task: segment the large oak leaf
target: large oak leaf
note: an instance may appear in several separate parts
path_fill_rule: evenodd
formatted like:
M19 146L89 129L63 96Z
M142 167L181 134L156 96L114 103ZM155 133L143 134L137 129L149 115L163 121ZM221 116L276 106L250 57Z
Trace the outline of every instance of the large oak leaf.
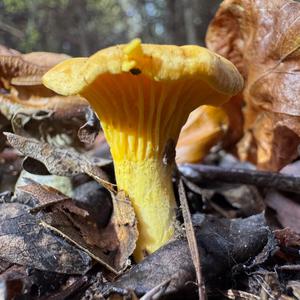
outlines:
M273 170L277 170L290 162L297 157L297 147L300 142L300 20L300 3L288 0L224 0L209 27L206 39L208 47L231 60L239 69L246 80L246 84L243 94L246 105L244 112L245 123L244 128L244 136L238 145L240 158L250 160L262 168Z

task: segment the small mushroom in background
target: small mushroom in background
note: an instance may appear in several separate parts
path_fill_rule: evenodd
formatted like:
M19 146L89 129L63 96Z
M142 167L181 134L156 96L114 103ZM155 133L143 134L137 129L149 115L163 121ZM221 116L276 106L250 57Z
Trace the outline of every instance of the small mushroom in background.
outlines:
M204 48L196 46L181 46L142 44L138 38L128 44L111 47L100 51L88 58L76 58L67 60L56 66L44 75L43 82L49 88L62 95L81 95L89 101L99 118L112 152L118 189L126 191L131 200L137 216L139 236L134 256L137 261L141 260L149 253L154 252L174 236L176 204L172 184L172 171L174 164L174 149L181 129L191 111L202 105L220 106L233 95L238 93L243 87L243 79L232 63L218 55Z

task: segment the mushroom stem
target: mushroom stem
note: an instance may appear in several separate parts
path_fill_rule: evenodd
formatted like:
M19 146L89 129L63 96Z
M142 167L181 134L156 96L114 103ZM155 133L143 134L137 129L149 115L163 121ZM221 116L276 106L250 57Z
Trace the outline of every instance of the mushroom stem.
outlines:
M119 190L124 190L129 197L135 210L138 226L139 236L134 256L137 261L141 261L146 255L155 251L173 237L174 233L176 203L172 183L172 171L174 164L174 150L181 127L187 119L189 112L185 107L189 100L185 80L174 82L156 82L141 74L137 76L126 73L108 79L104 74L100 80L96 80L90 87L81 93L91 104L98 115L111 150L114 162L116 179ZM181 101L183 93L187 102ZM176 114L175 108L181 111Z
M172 166L164 164L162 160L153 158L141 161L128 161L130 160L115 161L115 170L118 187L126 192L130 198L136 214L138 222L139 237L135 251L134 256L137 261L141 260L150 253L155 251L172 238L174 232L176 205L172 184Z

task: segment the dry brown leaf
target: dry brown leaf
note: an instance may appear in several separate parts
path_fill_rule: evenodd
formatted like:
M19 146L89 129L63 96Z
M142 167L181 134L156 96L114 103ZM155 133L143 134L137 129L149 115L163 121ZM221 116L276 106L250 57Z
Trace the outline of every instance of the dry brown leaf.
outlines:
M18 81L18 78L24 78L33 76L36 80L39 76L40 79L38 84L41 84L41 78L44 73L52 67L58 63L70 57L64 54L60 54L47 52L36 52L25 54L21 54L14 50L1 46L0 51L0 79L8 84L13 80Z
M222 107L202 106L199 107L191 113L186 123L182 129L179 138L176 148L176 162L180 164L185 163L193 163L201 161L209 152L213 146L220 144L222 147L232 151L236 151L233 147L241 137L243 132L243 119L241 110L242 102L242 98L240 94L231 98L229 102L225 103Z
M87 107L87 102L79 97L64 97L60 96L43 86L41 79L45 72L60 62L70 57L68 55L46 52L34 52L26 54L21 54L12 49L8 49L0 45L0 81L7 91L4 95L0 95L1 106L4 105L8 109L9 105L13 106L13 112L20 108L33 108L46 110L55 109L59 107L67 106L66 110L71 108L70 102L75 106L79 104L85 104Z
M33 210L55 204L56 207L60 207L63 212L58 215L54 213L48 215L43 224L59 233L86 251L94 258L101 262L116 272L121 270L126 264L128 258L134 251L138 234L136 220L133 208L128 198L121 192L115 195L114 189L114 185L106 181L106 174L98 167L110 161L95 159L81 154L71 149L63 149L54 147L46 143L42 143L35 140L26 138L10 133L5 133L10 144L17 149L23 154L38 160L43 163L50 173L63 176L73 176L81 173L85 173L104 186L111 192L113 207L113 213L109 223L105 228L98 228L96 223L86 219L88 211L78 207L73 204L70 199L65 197L53 189L43 187L37 185L18 188L24 193L30 194L39 199L40 205Z
M133 208L129 200L122 192L117 195L112 195L113 209L113 213L107 226L103 228L99 228L95 222L91 219L89 213L85 210L75 205L70 199L66 199L54 205L50 210L50 212L46 213L42 223L45 227L49 228L76 245L90 255L90 256L113 272L118 273L128 266L128 258L133 252L136 246L136 242L138 235L137 224Z
M242 93L237 94L239 95L234 96L226 103L221 107L227 115L229 122L227 131L222 140L222 147L231 152L236 152L236 143L240 140L243 135L243 127L244 121L242 111L243 102L243 98Z
M85 111L88 106L87 102L82 98L77 96L67 97L60 96L43 86L41 80L43 74L52 67L63 60L67 59L68 55L45 52L35 52L27 54L21 54L18 52L0 45L0 113L8 120L12 121L13 130L19 134L33 137L47 141L53 140L58 137L67 145L75 144L79 146L79 141L77 137L77 131L84 122Z
M283 227L288 227L290 228L298 233L300 233L300 218L299 220L300 212L300 205L290 197L288 197L280 193L273 191L274 192L269 192L265 200L267 205L275 211L277 219Z
M300 41L299 37L300 23L300 3L289 0L225 0L221 5L208 30L206 40L208 47L229 59L235 64L246 79L246 84L243 94L246 105L244 112L245 122L245 134L238 146L240 157L256 163L259 167L271 170L277 170L292 161L297 155L297 146L300 142L300 104L298 100L300 88Z
M223 109L211 106L200 106L191 113L186 123L182 129L179 138L176 148L176 163L191 163L200 161L209 151L211 147L221 140L224 136L228 126L228 118Z
M79 97L74 96L66 97L55 95L48 90L48 91L41 86L40 88L36 87L34 89L29 87L21 88L23 89L22 94L24 98L19 98L19 94L14 94L14 89L11 90L11 94L3 95L0 94L0 111L6 118L10 120L16 115L21 113L25 113L29 114L33 112L44 111L51 111L55 115L57 119L82 116L84 115L84 110L88 107L87 102L83 99ZM18 91L20 92L20 88Z
M34 206L30 210L31 213L33 213L46 208L54 204L59 203L66 200L69 200L69 197L65 195L56 189L49 186L39 184L34 181L27 179L28 184L16 187L15 193L15 197L17 197L19 201L27 205Z
M112 195L113 203L114 208L113 213L111 220L111 225L114 231L114 235L116 236L118 241L117 254L114 261L115 266L119 268L124 266L127 260L132 253L135 249L138 236L137 222L133 208L130 200L122 190L116 196ZM107 235L111 236L111 232Z
M226 279L226 275L235 270L237 264L243 264L246 268L250 265L262 263L262 258L266 259L270 257L270 253L276 249L276 244L269 228L266 226L263 214L256 215L245 219L221 219L217 217L199 214L193 215L193 221L199 251L201 252L201 260L203 273L205 277L205 282L208 287L215 286L218 281ZM120 276L116 281L103 284L103 282L96 282L91 291L94 296L96 291L106 297L115 291L132 290L139 296L141 296L165 281L171 279L170 283L163 298L174 299L174 295L179 295L178 299L190 299L195 297L183 291L189 291L196 288L195 281L195 270L186 239L177 239L162 247L133 268Z
M71 58L68 55L59 53L43 52L33 52L21 55L22 59L26 62L28 62L37 66L50 69L51 68L55 65L66 59Z
M80 241L77 240L77 244L83 245L83 240L86 244L83 247L97 260L108 265L117 272L127 266L127 261L129 257L133 252L136 246L136 242L138 235L137 224L134 211L129 198L122 191L115 195L111 193L111 197L113 205L113 212L109 222L106 227L100 229L90 217L87 211L76 206L70 201L65 201L60 204L56 205L64 214L68 215L68 219L71 220L76 229L80 231L80 236L84 239ZM67 238L70 238L70 230L75 230L69 228L67 232L64 227L59 226L59 232L64 233ZM74 233L71 238L75 238ZM70 213L74 213L71 217ZM57 220L55 217L55 223ZM56 225L54 227L58 228ZM102 261L99 260L100 257Z
M0 55L21 55L19 54L21 53L16 50L9 48L5 47L5 46L0 44Z
M9 262L32 267L41 270L45 270L53 272L72 274L84 274L91 268L92 262L89 256L79 249L69 244L64 240L58 238L39 225L41 217L38 215L31 215L29 212L29 207L23 204L17 203L0 203L0 258Z
M95 207L94 210L98 210L97 219L92 215L90 211L78 205L78 200L73 200L53 188L30 181L28 185L18 187L17 194L18 199L31 204L30 212L34 214L40 211L44 211L40 215L42 225L54 231L83 250L96 260L115 273L117 273L128 265L128 259L135 249L138 234L135 214L132 206L129 200L122 191L116 195L111 194L111 200L113 204L113 213L111 215L104 205L108 205L108 199L97 199L102 206L100 209ZM99 224L98 219L107 219L109 216L109 221L104 227Z
M78 174L85 173L101 184L109 190L114 191L113 185L107 181L107 175L98 167L104 166L110 163L108 160L92 158L79 153L73 149L69 148L57 148L47 143L43 143L36 140L27 138L6 132L5 134L10 145L19 151L24 155L37 160L44 164L47 169L52 175L65 176L73 176Z
M288 227L294 230L295 232L300 233L300 212L299 195L292 193L283 193L275 190L271 190L266 193L265 198L265 203L276 212L276 218L279 223L284 227ZM300 176L300 160L288 165L280 171L280 173L293 176Z
M83 142L87 144L93 144L99 134L101 127L100 122L94 111L89 107L86 111L86 123L79 128L78 132L78 136L81 142Z

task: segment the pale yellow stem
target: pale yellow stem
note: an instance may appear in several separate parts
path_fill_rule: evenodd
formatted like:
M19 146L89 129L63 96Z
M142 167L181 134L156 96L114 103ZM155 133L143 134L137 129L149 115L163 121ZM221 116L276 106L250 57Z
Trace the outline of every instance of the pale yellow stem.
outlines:
M172 167L168 165L164 165L160 159L151 158L143 161L128 161L130 160L115 161L115 171L118 188L124 190L130 198L136 214L138 223L139 236L134 256L137 261L142 260L146 255L155 251L171 239L174 234L174 230L176 211L176 204L172 184Z

